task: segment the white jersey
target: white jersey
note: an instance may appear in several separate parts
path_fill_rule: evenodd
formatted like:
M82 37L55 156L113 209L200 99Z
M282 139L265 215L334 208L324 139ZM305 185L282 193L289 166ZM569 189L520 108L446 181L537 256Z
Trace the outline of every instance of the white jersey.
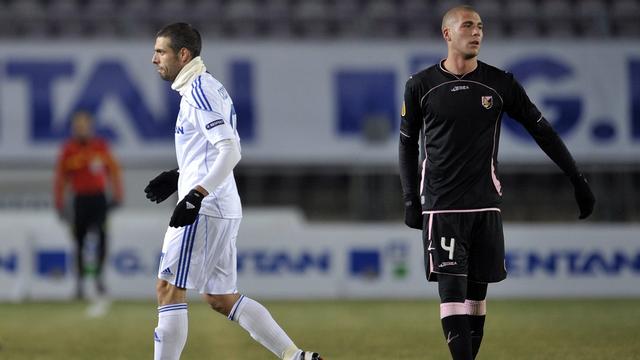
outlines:
M177 161L179 168L178 196L180 200L202 180L208 172L219 153L213 144L226 139L235 139L240 141L236 128L236 116L232 101L223 85L210 74L206 72L195 77L187 90L183 91L175 131L175 144ZM241 203L232 171L223 182L202 201L200 213L214 217L230 219L242 217Z

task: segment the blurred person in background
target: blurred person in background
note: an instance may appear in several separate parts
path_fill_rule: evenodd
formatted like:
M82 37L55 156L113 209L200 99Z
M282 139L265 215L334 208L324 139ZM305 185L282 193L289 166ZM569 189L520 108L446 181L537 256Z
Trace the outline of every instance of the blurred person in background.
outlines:
M178 168L166 171L151 180L145 190L148 199L159 204L177 191L179 199L171 217L164 239L156 287L158 302L158 322L154 332L154 359L178 360L186 343L188 331L187 289L196 289L212 309L226 316L247 331L254 339L282 360L321 360L319 354L299 349L272 317L268 310L258 302L237 292L237 259L236 240L242 216L242 208L233 173L234 168L241 158L236 116L232 100L223 85L208 72L200 54L202 45L200 33L187 23L175 23L166 26L157 33L152 61L162 79L172 82L171 88L178 91L182 97L175 129L175 144Z
M399 162L405 209L405 222L409 227L422 230L426 273L429 281L437 281L441 303L440 309L441 325L453 360L470 360L476 357L482 340L486 309L487 284L501 281L506 278L504 241L500 208L502 191L497 171L497 157L501 117L506 112L529 132L541 149L560 167L574 187L581 219L588 217L593 211L595 199L590 187L563 142L512 75L477 60L483 36L483 25L479 14L470 6L457 6L447 12L442 19L442 34L448 48L447 58L411 77L406 84L401 120L399 152ZM419 176L419 141L421 137L426 156Z
M89 309L89 315L98 315L106 310L106 291L103 275L104 264L107 252L107 216L110 209L121 204L123 197L123 190L120 166L111 152L106 141L94 134L93 118L89 112L79 111L73 114L71 125L71 137L63 144L56 164L54 186L55 206L60 218L70 222L76 247L76 266L77 272L76 299L84 299L84 290L83 286L85 273L94 272L98 300ZM87 235L92 230L97 236L97 242L94 251L92 269L88 269L85 258L87 243ZM73 203L71 211L65 206L65 193L69 184ZM109 192L106 191L110 184Z

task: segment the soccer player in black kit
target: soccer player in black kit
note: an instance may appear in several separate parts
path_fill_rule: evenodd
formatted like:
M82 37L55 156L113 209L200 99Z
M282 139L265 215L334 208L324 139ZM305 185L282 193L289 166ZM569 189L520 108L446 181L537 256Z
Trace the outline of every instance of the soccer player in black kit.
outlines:
M406 83L400 132L399 161L405 208L405 222L409 227L423 230L425 269L429 281L437 281L440 298L440 315L445 337L454 360L471 360L477 355L482 338L486 309L487 284L506 279L505 254L500 205L502 191L497 172L497 156L502 113L506 113L524 126L544 152L559 166L574 186L581 220L591 215L595 202L594 195L563 142L512 75L477 59L483 36L482 22L478 13L470 6L456 6L443 16L442 33L448 47L447 59L412 76ZM419 165L419 140L421 136L426 159Z

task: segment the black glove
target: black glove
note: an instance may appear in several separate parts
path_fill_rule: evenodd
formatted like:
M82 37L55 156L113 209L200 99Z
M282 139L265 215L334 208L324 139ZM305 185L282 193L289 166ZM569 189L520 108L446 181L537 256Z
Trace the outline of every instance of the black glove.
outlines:
M423 220L422 207L418 197L416 196L409 196L405 197L404 204L405 213L404 214L404 218L405 224L411 228L416 229L423 230Z
M586 179L583 174L579 173L576 175L571 177L570 180L574 187L575 193L575 197L579 207L580 211L579 219L584 219L588 217L593 212L595 201L595 197Z
M193 224L198 216L201 205L201 202L204 197L204 195L193 188L176 206L172 215L169 225L176 228Z
M148 199L153 202L159 203L165 200L175 192L177 191L179 174L178 169L174 169L163 172L149 182L149 183L144 190Z

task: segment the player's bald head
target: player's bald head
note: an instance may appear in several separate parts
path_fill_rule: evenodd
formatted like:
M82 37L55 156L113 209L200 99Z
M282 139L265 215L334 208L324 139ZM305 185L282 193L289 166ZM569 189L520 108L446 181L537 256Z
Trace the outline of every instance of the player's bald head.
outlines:
M472 7L468 5L460 5L452 8L447 11L443 16L441 28L450 27L456 20L459 14L463 12L470 12L478 14L478 12Z

